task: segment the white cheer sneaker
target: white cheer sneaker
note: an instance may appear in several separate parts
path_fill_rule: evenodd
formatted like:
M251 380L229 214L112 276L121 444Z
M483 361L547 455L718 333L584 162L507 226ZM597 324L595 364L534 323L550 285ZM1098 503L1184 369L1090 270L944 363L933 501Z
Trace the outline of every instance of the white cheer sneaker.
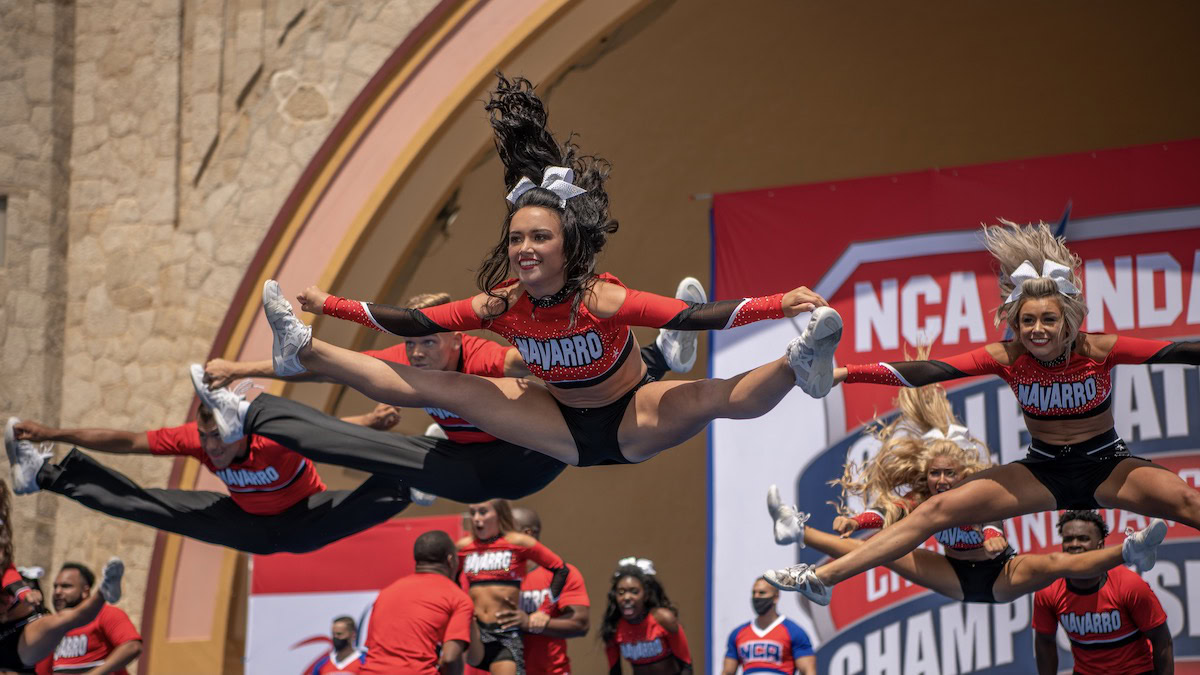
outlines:
M190 375L195 391L205 406L211 410L215 418L222 441L227 444L235 442L244 436L243 420L245 411L248 407L244 397L235 393L227 388L212 389L204 382L205 368L199 364L191 364Z
M815 573L815 565L800 563L789 567L777 570L768 570L762 575L770 584L782 590L799 592L811 601L819 605L826 606L830 604L832 593L831 588L819 580Z
M265 314L273 333L272 360L275 373L280 376L298 375L305 372L306 368L300 363L299 352L311 342L311 327L306 325L295 316L291 303L284 297L276 280L268 280L263 286L263 302Z
M833 356L842 335L843 324L840 315L832 307L818 307L811 314L810 320L802 334L790 342L786 351L788 362L795 374L797 385L806 393L815 398L821 398L827 395L833 384Z
M21 421L16 417L10 417L5 428L4 441L12 475L12 492L21 495L34 493L40 490L37 480L38 473L47 460L52 457L52 443L43 443L39 449L30 440L16 440L14 427Z
M668 329L661 329L655 341L662 352L671 371L683 373L688 372L694 367L698 349L699 332ZM700 281L692 277L685 277L678 285L675 297L686 302L697 304L707 303L708 299L706 291Z
M1151 520L1148 526L1141 530L1134 532L1130 529L1126 531L1126 538L1122 545L1122 555L1125 562L1134 565L1138 573L1143 573L1154 567L1157 557L1157 547L1164 539L1168 529L1166 523L1161 519L1156 518Z
M792 505L782 504L777 485L773 484L768 488L767 502L768 510L774 522L774 539L777 544L784 545L799 543L800 547L804 549L804 528L811 515L799 511Z

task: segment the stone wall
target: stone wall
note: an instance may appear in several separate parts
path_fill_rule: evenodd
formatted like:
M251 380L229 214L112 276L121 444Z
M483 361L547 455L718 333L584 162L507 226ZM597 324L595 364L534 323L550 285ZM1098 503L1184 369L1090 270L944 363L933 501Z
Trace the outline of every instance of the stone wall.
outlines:
M74 11L51 0L0 3L0 194L6 201L4 256L0 268L0 415L21 415L54 424L61 418L67 241L66 233L69 160L72 116ZM48 565L55 533L56 497L42 494L13 500L13 524L16 563Z
M235 290L271 222L305 166L368 79L435 4L436 0L83 0L70 3L46 1L0 3L0 194L8 197L5 264L0 269L0 379L0 412L72 427L95 426L139 430L182 422L193 397L185 366L205 358ZM104 517L52 494L16 499L18 562L54 568L66 559L97 565L114 553L126 558L129 584L123 607L139 622L154 536L151 529ZM106 456L101 460L146 486L164 486L171 468L168 460Z

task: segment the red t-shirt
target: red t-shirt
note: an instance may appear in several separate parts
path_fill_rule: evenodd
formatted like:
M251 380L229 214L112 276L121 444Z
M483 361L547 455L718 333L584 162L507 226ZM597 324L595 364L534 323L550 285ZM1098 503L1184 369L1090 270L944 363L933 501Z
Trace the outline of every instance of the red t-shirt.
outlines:
M570 663L565 639L527 633L523 633L523 640L526 671L528 675L566 675L570 673ZM521 610L527 613L538 611L544 604L550 593L549 588L553 573L545 568L539 567L527 575L521 585ZM590 606L589 600L583 577L575 566L567 564L568 572L566 582L558 600L548 613L551 618L561 616L565 608L571 606Z
M367 640L367 661L361 672L367 674L390 675L400 673L415 675L437 675L439 646L453 640L470 643L470 629L474 608L469 596L450 579L438 573L416 573L400 579L381 591L375 602L369 619Z
M246 459L217 470L201 446L196 423L192 422L181 426L148 431L147 436L151 453L158 455L184 455L197 459L226 485L234 502L246 512L255 515L274 515L284 511L307 497L325 490L325 486L309 460L281 445L264 437L253 435L249 436L249 449Z
M106 604L101 609L96 619L81 627L67 632L56 648L52 657L52 669L54 673L69 673L82 672L102 665L109 654L119 646L129 641L140 641L142 637L125 612L115 606ZM128 675L128 671L123 668L114 672L114 675ZM39 672L50 672L50 668L43 671L39 663Z
M1074 670L1082 675L1106 675L1110 673L1138 673L1152 671L1154 667L1149 641L1144 633L1161 625L1166 621L1166 615L1150 587L1137 574L1120 565L1107 573L1107 581L1095 592L1081 594L1068 590L1064 578L1035 593L1033 627L1038 633L1054 635L1057 623L1062 625L1071 641L1074 660Z
M457 367L458 372L487 377L504 377L504 363L506 354L513 348L489 340L465 334L462 337L461 357ZM425 408L426 412L442 427L451 441L464 444L489 442L497 439L493 436L482 431L453 412L438 408ZM362 353L379 359L404 365L409 365L405 344L401 343L381 350L369 350Z

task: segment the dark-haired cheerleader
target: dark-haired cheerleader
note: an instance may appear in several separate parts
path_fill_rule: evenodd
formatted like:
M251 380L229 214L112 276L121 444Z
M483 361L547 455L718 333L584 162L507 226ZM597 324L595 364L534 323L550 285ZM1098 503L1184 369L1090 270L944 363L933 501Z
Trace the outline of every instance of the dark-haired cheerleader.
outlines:
M370 328L410 337L449 331L485 328L501 335L520 350L531 372L549 386L508 378L481 378L450 372L427 372L389 364L313 339L272 280L264 287L264 306L274 335L274 364L279 375L309 370L352 386L377 401L404 406L432 406L450 409L494 436L578 466L641 462L692 437L715 418L751 419L769 411L799 382L827 390L832 383L832 354L841 335L841 319L819 295L804 287L771 296L695 304L630 289L611 275L595 273L595 260L618 223L609 217L605 184L610 165L597 157L577 157L574 144L559 145L546 128L547 112L527 81L501 79L488 104L498 153L505 166L510 208L499 241L481 266L477 281L482 292L475 297L421 310L350 301L310 289L298 297L304 309L362 323ZM805 333L791 342L784 357L734 378L650 383L630 326L691 330L725 329L765 319L790 317L813 311Z
M692 660L685 632L678 619L678 613L657 578L652 562L646 559L622 559L614 575L599 636L605 645L610 675L621 675L621 657L630 662L634 675L690 675L693 671Z

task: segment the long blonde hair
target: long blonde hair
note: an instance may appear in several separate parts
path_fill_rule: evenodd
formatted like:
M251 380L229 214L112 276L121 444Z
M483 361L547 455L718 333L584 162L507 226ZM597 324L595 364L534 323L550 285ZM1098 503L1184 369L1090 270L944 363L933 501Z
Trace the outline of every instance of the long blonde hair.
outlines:
M999 265L999 284L1001 303L995 311L995 325L1006 323L1014 335L1019 335L1019 322L1020 308L1025 300L1053 297L1059 301L1064 321L1064 342L1069 349L1073 346L1088 310L1083 294L1062 295L1053 280L1042 278L1027 280L1022 285L1020 297L1012 303L1005 302L1015 287L1010 275L1026 260L1040 273L1046 259L1071 268L1071 280L1076 288L1082 289L1082 282L1078 274L1081 258L1068 249L1063 238L1054 236L1046 223L1023 225L1000 219L999 225L983 227L982 234L985 246Z
M991 465L985 444L973 439L974 447L966 449L951 439L924 439L923 434L936 429L948 435L950 425L961 424L953 412L944 390L939 384L901 390L894 401L902 413L897 419L886 425L876 424L870 431L882 444L877 454L860 468L853 462L846 463L842 477L829 483L841 488L841 497L836 505L840 515L848 516L853 514L847 503L850 497L857 497L865 506L881 511L885 526L892 524L915 506L931 496L926 478L929 465L934 458L944 457L961 466L964 478ZM918 348L917 359L928 358L928 346ZM905 486L909 490L905 495L897 491Z

